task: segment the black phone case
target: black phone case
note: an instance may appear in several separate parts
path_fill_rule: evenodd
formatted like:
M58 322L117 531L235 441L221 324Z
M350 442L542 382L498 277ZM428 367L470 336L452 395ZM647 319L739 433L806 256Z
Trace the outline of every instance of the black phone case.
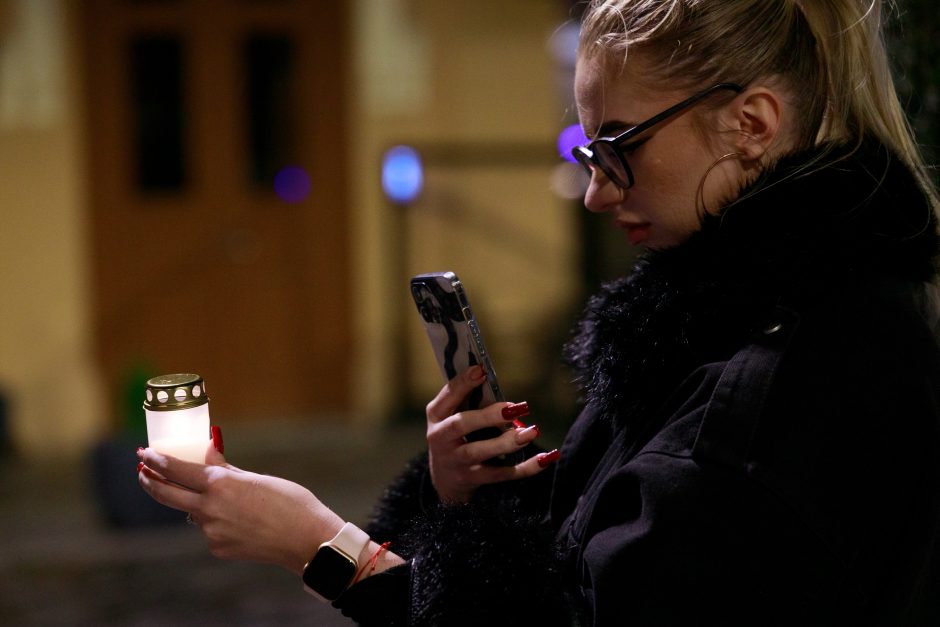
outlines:
M417 275L411 279L411 293L420 314L438 364L445 382L473 365L482 364L487 374L487 380L470 394L460 406L460 410L479 409L504 399L480 330L462 284L453 271ZM466 440L472 441L495 437L503 432L498 428L485 428L467 435ZM492 459L488 463L502 465L513 465L523 460L521 452Z

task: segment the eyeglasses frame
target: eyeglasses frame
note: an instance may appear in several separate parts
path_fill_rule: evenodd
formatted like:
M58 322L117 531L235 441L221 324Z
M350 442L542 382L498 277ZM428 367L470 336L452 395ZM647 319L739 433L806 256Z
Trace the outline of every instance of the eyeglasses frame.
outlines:
M737 83L723 82L714 85L702 91L695 94L640 123L615 136L598 138L585 145L577 146L572 149L572 155L587 171L590 176L593 170L592 165L598 167L614 184L623 189L628 189L633 186L635 181L632 170L619 146L630 139L640 134L688 108L717 91L726 89L741 94L745 88ZM594 146L600 143L611 145L612 152L618 156L623 170L627 177L628 181L620 181L617 173L610 172L601 162L594 157L595 151Z

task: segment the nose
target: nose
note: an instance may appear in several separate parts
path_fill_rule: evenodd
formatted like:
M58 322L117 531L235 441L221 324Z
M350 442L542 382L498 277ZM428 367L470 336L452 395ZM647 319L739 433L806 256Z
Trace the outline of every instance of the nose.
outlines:
M611 210L616 205L620 204L623 200L623 191L615 184L598 168L593 168L589 184L584 196L584 205L590 212L601 213Z

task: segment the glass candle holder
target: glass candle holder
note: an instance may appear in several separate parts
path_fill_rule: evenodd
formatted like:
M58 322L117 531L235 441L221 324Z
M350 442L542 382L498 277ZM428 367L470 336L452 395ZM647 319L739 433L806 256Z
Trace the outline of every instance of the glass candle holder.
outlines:
M202 377L196 374L182 373L154 377L147 382L144 402L149 446L158 452L192 462L205 463L205 455L210 436L209 400Z

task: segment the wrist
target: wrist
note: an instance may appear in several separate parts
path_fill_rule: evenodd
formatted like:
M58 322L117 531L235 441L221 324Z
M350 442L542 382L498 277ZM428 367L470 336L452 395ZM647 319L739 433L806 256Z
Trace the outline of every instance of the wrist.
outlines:
M324 601L333 601L340 597L350 585L355 582L361 571L359 557L371 542L367 534L352 523L345 523L335 536L321 544L303 569L302 578L305 590Z
M293 552L288 558L285 566L291 571L298 575L302 575L306 565L316 553L321 545L335 537L346 523L337 515L330 511L329 517L318 514L312 515L306 531L300 533Z
M372 539L359 555L360 574L356 580L357 583L371 576L398 565L405 563L405 560L393 552L389 550L390 543L379 544Z

